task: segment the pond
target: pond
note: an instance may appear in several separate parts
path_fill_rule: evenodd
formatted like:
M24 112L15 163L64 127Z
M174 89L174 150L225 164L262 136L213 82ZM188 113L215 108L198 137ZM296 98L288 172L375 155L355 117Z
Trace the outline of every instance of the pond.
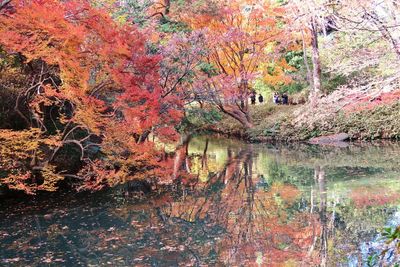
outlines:
M189 139L179 148L175 165L186 184L161 195L139 198L124 186L95 193L67 194L49 198L44 196L25 200L2 199L0 205L0 266L218 266L366 266L367 256L376 249L379 233L384 226L400 224L399 200L400 196L400 144L394 143L354 144L338 147L321 147L304 144L246 144L239 141L211 136L202 136Z

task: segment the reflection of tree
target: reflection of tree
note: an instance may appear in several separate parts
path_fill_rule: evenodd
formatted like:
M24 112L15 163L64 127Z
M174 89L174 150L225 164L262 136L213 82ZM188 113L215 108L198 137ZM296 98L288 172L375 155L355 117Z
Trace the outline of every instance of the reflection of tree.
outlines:
M276 264L288 261L298 262L302 261L312 240L312 225L304 222L306 217L301 214L297 214L291 219L286 211L294 204L299 195L297 188L289 184L273 183L266 192L256 185L265 182L262 177L253 173L253 149L251 145L234 152L228 147L227 152L228 159L223 170L217 173L208 180L206 185L180 201L173 202L172 206L162 209L162 213L171 220L181 219L185 221L194 223L203 220L211 222L210 227L222 227L226 232L221 241L215 246L215 250L221 263L231 265L240 264Z
M348 266L350 256L360 264L365 258L360 248L360 243L373 240L377 230L384 226L390 215L396 212L400 187L397 180L384 178L370 184L371 172L367 169L345 167L333 169L332 165L314 159L324 157L319 154L309 158L295 150L289 151L294 155L287 155L290 164L276 154L280 151L260 150L260 146L244 145L239 146L231 143L224 143L217 147L215 140L203 141L193 154L188 149L188 142L183 139L177 154L168 155L168 159L176 163L175 174L179 177L198 175L201 168L207 175L207 179L199 179L196 186L178 187L183 190L172 190L165 195L132 201L130 197L122 197L119 191L117 196L105 192L77 197L55 199L52 205L47 198L35 205L28 204L24 210L20 205L1 204L9 209L13 209L19 220L7 213L0 213L0 257L13 259L19 257L36 265L42 264L48 251L54 252L54 259L69 256L65 265L99 265L107 261L117 266L240 266L281 266L285 264L289 266ZM362 174L367 178L342 181L348 172L347 177ZM368 156L364 153L354 162L360 162ZM303 162L313 167L301 167ZM372 147L373 154L379 151ZM48 219L38 214L47 214ZM387 179L392 183L381 183ZM10 236L4 234L3 227Z
M207 137L205 144L204 150L202 155L201 168L204 169L208 167L208 161L207 152L209 143L209 139Z
M394 202L394 199L399 195L388 189L384 192L381 187L368 190L364 186L351 191L350 196L351 200L345 205L339 205L337 208L337 200L334 195L328 203L328 191L325 168L319 165L314 168L314 177L315 185L311 193L310 210L312 214L317 208L318 219L317 228L319 230L309 251L309 256L314 255L318 260L320 266L333 266L342 263L348 262L350 255L355 258L360 266L364 260L360 246L360 240L371 240L376 232L376 225L380 224L384 221L388 211L383 207L375 207ZM314 198L314 190L316 194Z
M328 250L328 229L327 206L327 190L325 176L325 171L318 165L315 169L315 176L314 176L316 183L318 186L319 202L320 200L319 211L319 216L321 224L322 231L321 232L320 243L320 248L321 266L327 266Z
M173 169L173 177L171 177L175 180L179 177L179 173L183 170L189 171L188 162L188 147L191 137L190 135L183 135L181 138L180 144L178 146L175 152L175 155Z

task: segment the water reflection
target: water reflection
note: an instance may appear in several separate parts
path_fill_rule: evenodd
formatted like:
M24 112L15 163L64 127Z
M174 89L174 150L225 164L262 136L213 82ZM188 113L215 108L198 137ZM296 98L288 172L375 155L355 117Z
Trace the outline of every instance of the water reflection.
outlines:
M398 210L400 187L398 181L400 170L398 155L400 151L399 144L354 145L344 148L327 147L323 148L299 144L288 146L279 145L273 146L244 144L239 141L207 137L183 138L174 158L173 176L182 180L183 184L168 194L140 202L123 194L123 188L89 195L66 196L61 203L58 199L23 204L6 201L0 205L0 255L3 264L20 266L52 263L56 265L177 266L200 266L204 265L233 266L364 266L379 229L399 218L396 214Z

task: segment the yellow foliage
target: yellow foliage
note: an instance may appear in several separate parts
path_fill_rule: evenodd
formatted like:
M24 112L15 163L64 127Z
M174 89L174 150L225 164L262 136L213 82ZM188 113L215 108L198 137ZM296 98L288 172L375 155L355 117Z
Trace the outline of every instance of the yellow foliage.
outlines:
M41 174L44 181L43 182L39 187L38 189L40 190L49 191L56 191L57 189L57 183L65 178L61 175L56 173L55 168L56 170L56 167L52 165L47 165L41 170Z
M59 142L54 138L45 138L41 137L40 129L34 128L31 129L22 131L0 130L0 170L4 170L4 173L0 173L0 185L7 185L9 189L20 190L24 191L29 194L33 194L38 190L55 191L57 188L57 184L59 181L64 179L64 177L56 173L54 166L47 164L41 168L38 168L37 172L34 175L32 169L38 160L42 160L46 157L45 148L55 147ZM35 181L38 176L42 181L39 186Z

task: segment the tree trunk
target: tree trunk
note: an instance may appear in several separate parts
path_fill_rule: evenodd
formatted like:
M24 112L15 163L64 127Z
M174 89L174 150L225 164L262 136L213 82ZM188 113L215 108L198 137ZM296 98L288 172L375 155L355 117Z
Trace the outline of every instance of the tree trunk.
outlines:
M220 110L224 113L230 116L238 121L246 128L253 128L254 125L253 125L249 110L249 106L248 99L249 92L248 83L246 79L242 79L241 84L239 88L240 95L239 96L239 101L238 103L236 99L234 104L226 104L218 103L217 105Z
M302 40L303 58L306 69L307 75L307 79L309 83L311 88L313 88L313 82L312 78L311 71L310 67L308 63L307 54L306 42L305 39L304 33L302 30Z
M319 52L318 35L318 31L317 24L314 18L313 18L311 22L311 39L312 53L313 75L313 89L311 93L310 94L310 99L314 104L318 98L321 94L321 65Z
M243 125L244 127L249 129L254 127L249 112L243 112L242 110L236 109L227 109L229 108L219 106L219 109L224 113L230 116L235 119Z

